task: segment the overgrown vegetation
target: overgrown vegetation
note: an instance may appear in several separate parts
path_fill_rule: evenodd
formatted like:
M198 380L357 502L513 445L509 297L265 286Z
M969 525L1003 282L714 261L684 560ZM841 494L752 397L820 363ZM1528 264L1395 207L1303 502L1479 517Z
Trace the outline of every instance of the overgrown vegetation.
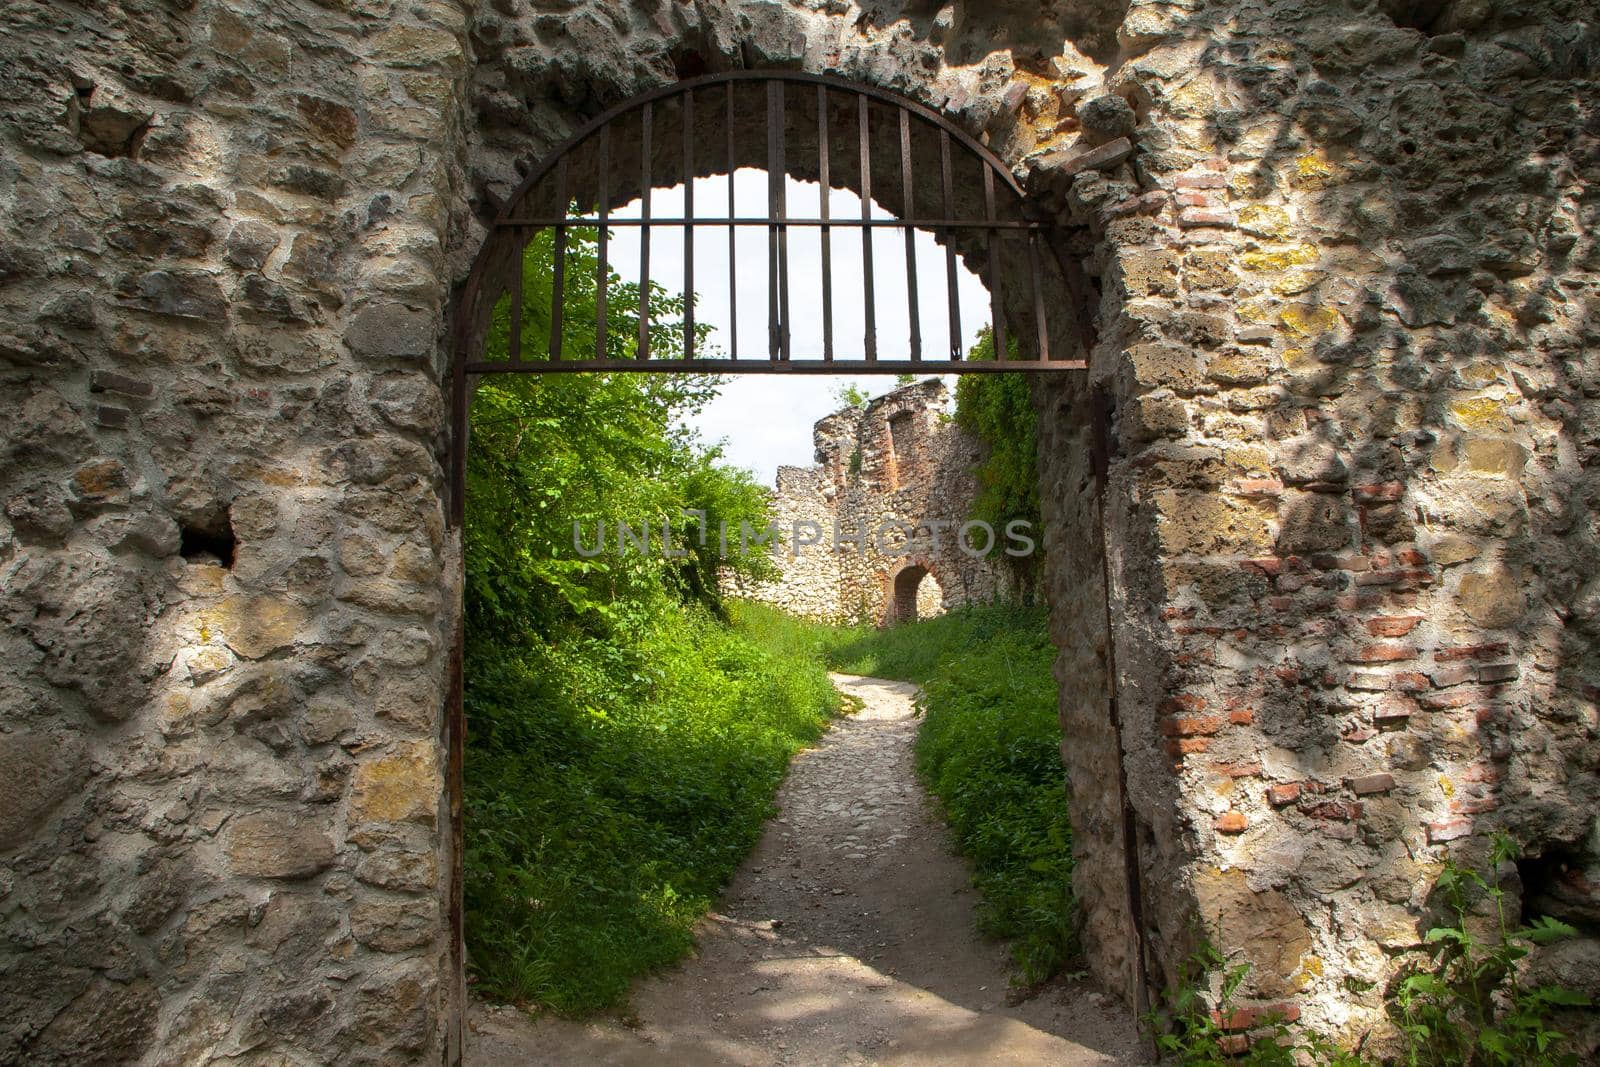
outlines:
M1526 925L1512 922L1495 869L1516 859L1516 845L1503 834L1493 838L1487 870L1481 873L1446 860L1434 890L1444 920L1425 934L1426 954L1407 965L1386 993L1386 1007L1406 1041L1402 1062L1409 1067L1574 1067L1580 1059L1555 1021L1560 1010L1590 1007L1589 997L1555 985L1526 986L1518 965L1534 947L1574 937L1574 928L1546 916ZM1295 1034L1281 1019L1265 1019L1247 1050L1237 1049L1238 1035L1222 1024L1234 1018L1236 993L1250 972L1250 964L1230 961L1204 940L1187 967L1183 982L1145 1022L1155 1030L1159 1049L1186 1067L1222 1067L1239 1064L1261 1067L1295 1064L1359 1067L1380 1062L1356 1052L1344 1051L1316 1034ZM1212 1005L1202 991L1217 975L1218 993ZM1484 935L1484 910L1491 921Z
M1064 970L1076 954L1075 906L1071 894L1071 844L1057 714L1057 688L1051 672L1052 655L1043 607L998 606L965 608L883 631L864 626L832 629L818 639L834 669L921 683L925 716L917 744L918 772L942 805L982 895L978 919L984 932L1009 939L1020 982L1038 983Z
M1042 522L1037 467L1037 421L1029 376L1022 374L970 374L957 379L955 423L983 444L983 457L975 471L979 490L969 517L1002 531L1011 521L1022 520L1038 529ZM998 555L1013 570L1025 599L1031 599L1038 580L1041 556L1014 556ZM986 328L968 354L969 361L992 361L995 357L993 334ZM1016 341L1010 343L1014 358ZM1002 552L997 546L990 554Z
M571 1014L617 1006L634 976L678 959L691 945L691 928L756 839L791 754L820 733L839 703L813 647L789 643L771 611L717 602L715 578L719 565L758 573L770 560L719 558L715 532L701 543L689 521L674 528L673 542L689 554L671 560L659 551L659 520L702 510L712 532L720 521L766 523L766 495L759 486L677 429L682 415L711 396L710 380L644 375L505 376L483 381L473 402L467 522L467 612L466 921L471 970L480 990L499 998ZM529 246L524 299L525 344L548 335L550 246L546 240ZM636 333L638 289L613 278L609 293L610 343L629 356ZM593 247L579 235L568 250L567 307L593 306ZM650 553L615 551L615 523L649 521L658 543ZM570 352L593 350L593 313L569 312L564 343ZM682 301L655 291L650 301L657 326L682 313ZM590 548L603 521L611 548L590 558L576 552L574 523ZM488 336L490 348L506 345L504 308ZM658 328L657 352L666 356L678 331Z

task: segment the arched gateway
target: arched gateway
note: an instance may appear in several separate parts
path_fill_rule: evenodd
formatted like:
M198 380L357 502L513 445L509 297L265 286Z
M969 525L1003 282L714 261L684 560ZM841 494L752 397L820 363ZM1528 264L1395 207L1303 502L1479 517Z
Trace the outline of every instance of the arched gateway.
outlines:
M0 6L0 617L0 770L14 785L0 815L0 1061L436 1063L461 1051L446 792L450 650L462 588L449 465L461 459L460 411L520 245L565 191L588 217L656 182L750 166L807 178L860 188L860 97L865 92L873 200L903 220L987 219L985 173L1002 229L933 228L982 275L997 237L1002 326L1036 359L1030 233L1038 236L1051 360L1087 358L1088 373L1033 374L1044 543L1086 968L1131 1001L1141 944L1155 986L1176 981L1199 921L1251 968L1241 1018L1281 1008L1346 1044L1395 1040L1383 993L1420 950L1444 859L1480 866L1501 830L1526 854L1505 901L1591 928L1600 868L1594 747L1600 676L1593 359L1600 245L1594 221L1593 31L1569 0L1440 5L1115 2L904 4L785 1L194 2ZM776 260L803 226L779 199L747 222ZM784 350L782 334L739 360L792 374L827 352ZM1571 983L1595 947L1537 954ZM780 288L775 324L823 314ZM541 176L525 162L586 128ZM652 335L640 369L665 369L670 340ZM954 203L944 210L941 143L949 135ZM449 314L482 244L466 314ZM901 128L911 133L911 195L903 188ZM1087 353L1076 321L1089 306L1098 330ZM598 358L640 356L616 339Z
M737 71L690 79L634 97L598 115L537 164L498 210L457 301L451 333L450 515L458 528L464 515L469 401L475 380L485 374L616 372L751 374L928 374L1085 372L1094 342L1088 284L1047 212L1033 210L1014 174L989 149L939 113L893 92L828 76L788 71ZM693 299L685 302L681 334L665 338L649 325L651 234L670 229L682 232L684 294L695 293L695 241L726 241L728 308L737 323L741 279L735 233L744 228L766 232L766 351L739 351L736 325L730 352L702 352ZM461 966L462 804L465 727L458 631L448 711L448 788L454 848L450 909L458 972ZM593 341L577 352L568 345L564 302L569 234L591 234L597 248L594 313L580 333ZM638 330L620 336L607 316L607 290L614 267L609 232L621 226L640 233ZM924 324L912 235L930 232L941 246L947 347L935 352L923 344ZM554 243L548 333L533 338L524 330L525 248L546 232ZM984 281L994 360L964 359L957 285L958 260ZM874 288L886 271L905 271L907 348L899 352L880 344ZM742 169L766 172L766 210L758 215L741 208L729 179L725 201L696 202L695 179ZM938 590L926 567L913 564L892 577L888 622L916 619L920 600L932 611ZM789 236L799 230L817 231L821 249L821 274L803 278L789 270ZM845 241L860 247L864 293L842 291L832 276L833 250ZM791 177L814 182L823 190L816 213L790 212L786 190ZM834 329L837 302L865 300L864 333L846 338ZM799 351L790 329L798 315L821 317L821 348ZM905 252L898 264L874 258L874 235L885 228L904 234ZM652 214L652 188L683 187L683 214L668 217ZM830 217L827 189L846 188L860 196L860 217ZM1129 873L1122 917L1140 914L1138 879ZM1100 785L1118 794L1123 825L1132 825L1124 781L1115 778ZM1132 953L1137 997L1146 983L1143 947ZM638 215L616 216L615 208L640 200Z
M465 442L470 379L485 373L615 371L746 373L871 373L1084 370L1092 338L1082 270L1048 222L1032 212L1012 172L981 144L933 110L888 91L812 73L741 71L690 79L628 100L595 118L537 165L500 209L457 302L452 347L452 441ZM692 302L673 354L654 353L648 321L650 236L667 227L684 231L686 291L693 291L695 238L728 240L732 262L735 231L750 226L767 232L767 351L759 356L734 350L717 359L698 352ZM944 247L949 338L962 336L955 292L957 256L974 265L989 289L997 362L964 361L958 342L939 354L923 352L915 257L909 252L915 230L931 231ZM873 313L873 285L884 266L873 263L872 232L883 226L905 233L910 346L906 353L879 352ZM567 233L578 228L598 234L598 297L592 351L564 351L562 309ZM641 309L637 337L619 338L607 327L605 279L612 268L606 230L617 226L637 227L641 236ZM556 235L551 325L537 355L528 355L520 302L507 297L522 292L523 248L546 229ZM868 316L857 356L839 354L856 340L833 337L833 302L858 297L834 291L830 251L835 240L861 241ZM693 179L753 166L767 171L767 212L758 216L738 213L731 181L726 204L696 205ZM858 192L863 205L862 218L829 218L824 195L820 214L809 217L788 213L785 178L790 175ZM820 230L823 273L816 279L791 278L787 263L790 230ZM824 325L820 352L792 352L790 324L796 313L820 314ZM649 189L680 184L687 189L682 217L651 217ZM509 342L503 359L486 359L481 347L493 312L502 305L508 313ZM452 453L452 514L461 517L465 448ZM611 217L614 207L642 197L645 209L638 219ZM738 271L729 270L730 304L737 316ZM873 217L872 202L882 204L895 218Z

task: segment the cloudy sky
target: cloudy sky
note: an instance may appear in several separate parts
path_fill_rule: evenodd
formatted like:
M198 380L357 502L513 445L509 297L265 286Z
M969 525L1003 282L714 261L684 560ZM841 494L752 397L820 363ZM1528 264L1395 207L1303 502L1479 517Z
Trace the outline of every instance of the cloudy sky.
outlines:
M811 423L838 408L837 393L848 382L875 396L895 387L893 375L761 375L728 378L721 394L692 423L708 442L726 439L727 461L753 470L769 486L779 464L812 464ZM908 282L903 231L879 227L873 231L876 328L880 360L909 360ZM822 355L821 232L812 227L789 229L789 255L792 359L816 359ZM862 359L864 352L865 300L861 230L835 230L831 244L835 359ZM742 359L767 357L767 229L741 226L737 233L738 352ZM696 320L713 326L710 347L724 354L731 350L727 230L701 226L696 229L694 286L699 295ZM929 233L915 234L915 260L924 357L945 359L950 338L945 253ZM684 288L684 247L681 229L652 227L650 278L672 293ZM973 343L988 314L987 289L957 260L957 289L963 351ZM734 176L735 211L740 217L767 215L767 174L760 170L739 170ZM613 268L626 281L639 279L640 245L637 227L614 227L608 252ZM719 176L695 182L695 216L726 217L729 179ZM789 217L819 218L821 186L788 179L787 208ZM684 217L684 188L653 191L652 217ZM830 217L860 219L861 200L850 191L830 191ZM613 214L637 218L641 206L636 202ZM874 217L891 217L874 203Z

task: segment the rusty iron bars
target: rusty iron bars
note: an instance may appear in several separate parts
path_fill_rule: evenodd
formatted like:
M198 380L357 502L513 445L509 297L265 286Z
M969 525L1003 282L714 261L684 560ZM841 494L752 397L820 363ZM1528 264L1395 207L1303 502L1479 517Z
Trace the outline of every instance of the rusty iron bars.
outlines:
M1071 258L1053 257L1071 301L1053 300L1046 291L1043 249L1058 251L1048 224L1025 216L1022 191L1009 171L989 150L929 108L886 91L825 76L791 72L734 72L693 79L635 97L590 121L529 175L501 210L457 306L456 376L503 372L642 371L711 373L927 373L1084 369L1082 358L1061 358L1051 351L1052 315L1072 315L1066 335L1087 339L1085 309L1072 306L1081 290L1081 272ZM693 293L696 230L726 230L728 246L729 348L722 357L700 355L694 300L685 299L680 356L661 358L652 353L650 243L654 230L682 229L686 297ZM880 349L873 234L887 227L904 232L909 350L887 359ZM753 359L738 350L739 278L736 234L747 227L767 232L767 353ZM597 236L593 353L570 353L564 322L569 232L580 228ZM837 231L853 229L861 232L864 327L860 358L840 358L835 327L834 239ZM823 337L820 352L793 352L790 230L820 230L821 272L814 281ZM620 356L610 333L610 230L636 227L640 249L637 332L632 351ZM984 257L997 362L963 359L956 246ZM934 359L924 352L914 235L929 230L944 244L949 348ZM816 109L815 158L804 160L805 176L817 178L824 192L815 218L789 215L786 176L792 171L787 124L790 93ZM524 333L522 249L543 229L553 232L550 324L542 352L530 352ZM611 213L619 192L615 130L626 120L629 154L638 160L639 217L617 218ZM767 174L767 214L738 214L731 176L736 169L764 163ZM725 214L697 215L693 183L702 170L730 175ZM899 197L900 217L873 217L874 153L898 162L898 190L880 180L875 185ZM657 136L658 109L673 106L682 133L676 166L661 174L655 162L670 147ZM937 193L921 193L934 212L918 212L917 139L931 137ZM843 179L861 195L861 219L830 217L826 190ZM682 183L685 209L678 217L654 216L650 189ZM765 113L765 157L740 156L737 129ZM484 323L499 305L509 328L503 353L484 353ZM593 212L574 212L569 163L580 150L593 187L576 191ZM855 175L847 176L834 158L834 143L847 137L841 118L852 125ZM981 169L981 193L956 179L956 165L963 155ZM723 145L697 135L696 114L724 127ZM1023 245L1013 268L1001 265L1005 247ZM980 211L960 212L957 193L982 206ZM1008 307L1023 329L1008 329ZM498 263L497 285L490 283L491 267ZM1006 290L1023 278L1022 294Z

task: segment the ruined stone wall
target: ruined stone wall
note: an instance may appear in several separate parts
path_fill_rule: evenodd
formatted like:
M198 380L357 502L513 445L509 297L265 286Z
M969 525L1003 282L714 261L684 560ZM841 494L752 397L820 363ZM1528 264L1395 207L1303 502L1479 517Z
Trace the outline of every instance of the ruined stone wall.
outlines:
M1153 976L1171 977L1199 914L1257 967L1247 993L1349 1037L1383 1025L1377 998L1429 921L1428 890L1445 854L1480 855L1497 828L1543 859L1504 876L1534 907L1592 921L1597 880L1596 443L1596 34L1592 7L1576 0L1375 2L848 4L121 0L90 6L17 0L0 10L0 508L0 765L11 788L0 814L0 1062L191 1062L258 1057L320 1062L437 1062L454 1038L440 727L459 567L440 505L445 308L484 236L484 218L534 160L608 102L706 70L777 66L830 72L911 94L986 141L1067 224L1097 288L1091 383L1106 391L1111 447L1103 494L1086 459L1089 381L1041 389L1041 477L1051 546L1050 587L1090 971L1130 997L1139 947ZM1112 767L1120 750L1128 777L1143 924L1130 924ZM1096 579L1103 531L1115 602L1108 630Z
M1181 955L1191 913L1256 967L1244 993L1287 1006L1324 1031L1383 1042L1382 994L1433 919L1431 891L1445 855L1482 864L1492 832L1507 831L1535 861L1500 872L1510 896L1594 930L1596 764L1594 426L1599 251L1591 235L1600 118L1591 106L1600 35L1581 5L1483 3L1307 5L1279 1L1133 10L1121 33L1125 52L1105 83L1131 104L1133 158L1111 169L1084 168L1085 156L1040 161L1033 186L1100 237L1101 339L1091 376L1112 398L1112 445L1106 511L1119 618L1113 641L1152 964L1160 971ZM1071 458L1046 450L1047 504L1065 529L1085 521ZM1595 993L1593 940L1551 952L1539 966Z
M921 618L962 604L989 602L1011 591L1008 575L999 557L982 558L962 550L958 535L970 516L977 489L975 468L981 457L981 445L949 421L949 394L942 380L931 379L878 396L860 409L849 407L819 420L814 427L816 467L780 467L772 503L774 524L786 540L773 557L779 573L772 581L731 586L729 590L810 617L835 621L867 620L881 625L901 620L896 612L895 583L901 572L929 573L934 580L917 586L916 615ZM823 544L797 547L793 531L802 523L816 523ZM970 530L966 543L976 551L986 546L986 535ZM1004 531L996 531L996 543L1005 546Z
M459 567L441 506L441 367L437 336L449 294L443 253L456 192L449 158L461 141L467 10L456 3L7 3L0 12L0 508L0 767L7 785L0 812L0 1063L199 1063L257 1057L308 1063L439 1062L451 968L442 903L448 869L440 733Z

